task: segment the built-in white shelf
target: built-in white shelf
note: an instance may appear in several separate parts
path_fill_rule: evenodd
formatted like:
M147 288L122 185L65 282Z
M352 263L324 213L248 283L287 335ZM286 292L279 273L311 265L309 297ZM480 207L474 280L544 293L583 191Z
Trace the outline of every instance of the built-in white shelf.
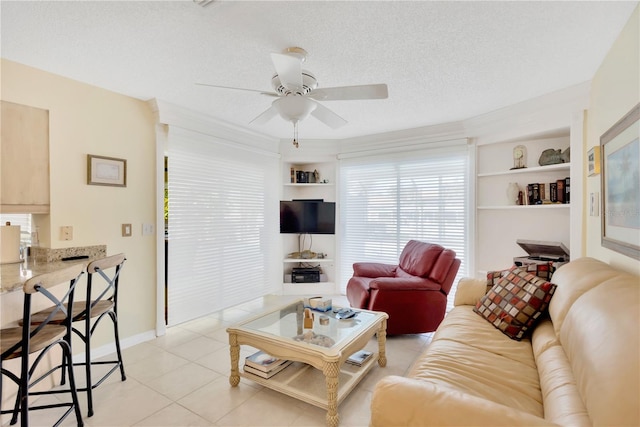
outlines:
M334 282L316 282L312 283L283 283L283 295L310 295L314 296L318 295L323 296L336 294L336 286Z
M566 209L570 207L570 204L544 204L540 205L505 205L483 206L476 207L480 210L510 210L533 209Z
M283 261L286 263L329 263L334 261L333 259L327 258L310 258L306 259L302 258L285 258Z
M331 183L285 183L284 186L299 187L313 187L332 186L335 184Z
M558 171L567 170L565 171L570 171L570 163L561 163L559 164L551 165L534 167L530 167L518 169L500 171L496 172L480 173L476 176L481 177L508 175L530 173L536 173Z

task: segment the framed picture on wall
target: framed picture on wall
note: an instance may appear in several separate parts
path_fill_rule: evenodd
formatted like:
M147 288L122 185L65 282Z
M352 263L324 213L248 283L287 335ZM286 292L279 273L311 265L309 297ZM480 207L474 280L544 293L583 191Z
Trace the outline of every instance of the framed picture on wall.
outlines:
M126 187L126 160L122 159L100 156L92 155L88 154L87 157L87 184L90 185L115 186L122 187Z
M601 158L601 177L602 215L601 240L602 246L640 260L640 103L635 107L601 136L602 153Z

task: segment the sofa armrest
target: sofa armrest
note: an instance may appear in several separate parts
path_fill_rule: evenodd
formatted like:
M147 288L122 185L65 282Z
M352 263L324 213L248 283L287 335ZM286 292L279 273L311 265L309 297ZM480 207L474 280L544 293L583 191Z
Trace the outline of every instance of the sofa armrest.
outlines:
M370 289L376 289L382 291L388 290L389 291L438 291L441 289L441 285L433 282L427 279L421 278L395 277L385 277L372 280L369 285Z
M487 280L485 279L462 278L458 283L454 301L454 306L467 305L476 305L477 301L486 294Z
M394 277L397 269L397 265L386 264L382 263L374 263L361 262L353 264L354 276L374 278L381 277Z
M376 384L373 394L371 405L371 416L370 427L415 426L514 426L518 425L535 426L557 426L543 418L478 397L457 391L439 388L435 385L424 381L397 376L388 376L383 378Z

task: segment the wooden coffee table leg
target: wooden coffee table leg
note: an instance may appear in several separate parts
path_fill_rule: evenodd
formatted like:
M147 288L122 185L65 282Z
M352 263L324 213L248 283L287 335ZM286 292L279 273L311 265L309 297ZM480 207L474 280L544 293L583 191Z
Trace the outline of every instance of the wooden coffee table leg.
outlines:
M326 423L328 427L337 427L339 423L339 418L337 410L338 404L338 382L339 366L338 362L325 362L323 372L326 379L326 383L328 407L326 418Z
M378 363L380 367L385 367L387 363L386 354L386 328L387 320L383 319L381 323L380 328L377 333L378 347L379 347L378 352L379 354Z
M238 385L240 381L239 370L239 361L240 347L238 343L237 336L236 334L229 334L230 353L231 363L231 372L229 380L230 384L234 387Z

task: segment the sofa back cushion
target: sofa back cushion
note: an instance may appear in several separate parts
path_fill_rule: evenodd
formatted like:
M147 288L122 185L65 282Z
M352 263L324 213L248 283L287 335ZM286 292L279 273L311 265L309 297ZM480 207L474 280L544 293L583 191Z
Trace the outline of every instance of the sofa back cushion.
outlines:
M396 273L398 277L416 276L424 278L428 278L438 283L443 283L447 278L447 276L455 260L456 255L455 251L443 247L437 244L428 243L414 240L410 240L405 246L400 256L399 263L399 268Z
M576 301L566 317L560 333L560 340L570 362L579 391L594 425L640 425L640 412L637 407L640 400L640 288L639 279L628 276L610 279L582 296Z
M586 292L599 285L603 282L622 273L603 262L592 258L580 258L562 266L554 273L551 282L557 284L557 288L548 308L557 336L561 329L565 318L572 306L578 298Z

